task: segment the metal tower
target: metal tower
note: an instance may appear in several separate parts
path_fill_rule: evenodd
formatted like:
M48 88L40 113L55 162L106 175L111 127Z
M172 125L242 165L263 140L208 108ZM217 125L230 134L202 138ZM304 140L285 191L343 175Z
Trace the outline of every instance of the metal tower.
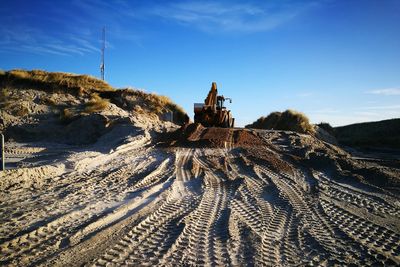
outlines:
M101 75L101 79L104 80L105 78L105 65L104 61L105 47L105 27L104 25L102 32L102 40L101 57L101 62L100 67Z

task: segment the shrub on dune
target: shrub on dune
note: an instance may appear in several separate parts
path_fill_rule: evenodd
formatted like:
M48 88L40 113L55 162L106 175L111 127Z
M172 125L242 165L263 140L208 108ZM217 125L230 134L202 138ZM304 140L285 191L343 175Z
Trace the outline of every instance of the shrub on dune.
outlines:
M283 112L274 112L270 113L267 117L261 117L256 121L252 124L246 125L246 128L269 129L282 130L293 131L301 133L307 133L312 134L316 132L312 124L310 124L308 117L304 114L300 112L292 110L287 110Z
M96 112L99 112L107 108L109 104L109 101L105 99L103 99L97 94L93 94L91 99L86 103L86 106L84 110L84 113L88 113L88 114Z

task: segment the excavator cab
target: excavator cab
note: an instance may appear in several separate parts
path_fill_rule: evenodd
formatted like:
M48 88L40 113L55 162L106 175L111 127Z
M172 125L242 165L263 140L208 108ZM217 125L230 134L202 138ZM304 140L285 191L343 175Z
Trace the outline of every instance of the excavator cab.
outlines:
M224 102L225 100L223 96L218 96L217 99L217 110L221 110L226 107L224 107Z
M229 103L232 103L232 99L230 98L226 98L222 95L223 96L217 96L217 109L220 110L227 108L224 106L224 102L227 100L229 100Z
M213 82L210 90L204 103L194 103L194 112L195 114L194 119L195 123L200 123L204 126L209 127L224 127L228 128L230 127L234 127L234 119L230 111L225 108L224 104L225 100L229 100L231 104L233 99L229 98L225 98L222 94L221 96L218 95L217 86L215 82Z

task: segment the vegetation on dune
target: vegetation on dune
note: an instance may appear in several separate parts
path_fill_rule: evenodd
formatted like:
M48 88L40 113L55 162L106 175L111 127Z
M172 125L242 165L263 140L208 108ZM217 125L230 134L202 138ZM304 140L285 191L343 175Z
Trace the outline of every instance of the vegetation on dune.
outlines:
M10 91L6 88L4 88L0 90L0 106L1 108L5 108L9 106L10 104Z
M303 113L292 110L287 110L283 112L274 112L270 113L267 117L261 117L256 121L251 124L244 126L247 128L268 129L281 130L295 131L295 132L312 134L316 132L312 124L310 124L308 117Z
M48 91L63 91L74 94L82 95L82 94L94 91L111 91L115 90L110 85L103 81L87 75L78 75L69 73L57 72L48 72L40 70L32 70L30 71L17 69L4 72L5 71L0 72L0 86L3 87L22 88L26 89L27 88Z
M73 119L76 114L72 109L65 108L61 110L60 111L60 120L63 122L69 122Z
M107 108L110 102L106 99L101 98L98 94L93 94L90 100L86 103L84 111L84 113L88 114L96 112L99 112Z
M400 119L392 119L375 122L359 123L335 128L335 133L337 138L340 143L345 145L359 147L375 147L379 148L383 147L390 148L395 148L400 149Z
M186 112L178 105L172 102L172 100L166 96L158 95L151 93L147 93L141 90L132 89L127 89L119 90L110 93L106 92L100 93L99 95L104 98L109 98L111 102L122 108L126 110L132 111L140 113L150 113L155 114L161 117L166 114L171 113L173 114L173 121L176 123L181 124L185 123L188 119Z
M186 114L182 107L172 102L172 101L169 97L161 95L157 95L152 93L148 94L142 91L138 90L137 89L134 93L144 99L145 102L147 102L147 106L151 112L153 112L157 114L161 114L165 112L173 112L176 117L182 120L183 120Z

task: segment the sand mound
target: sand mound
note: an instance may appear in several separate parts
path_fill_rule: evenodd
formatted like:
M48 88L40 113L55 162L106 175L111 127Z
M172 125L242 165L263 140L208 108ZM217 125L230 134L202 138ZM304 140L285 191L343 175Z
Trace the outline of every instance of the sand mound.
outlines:
M50 182L46 180L51 180L64 172L65 170L64 166L62 165L55 166L51 165L47 165L43 166L30 168L24 168L8 170L0 173L0 190L3 191L12 189L13 187L17 188L36 189L40 188L44 182Z
M150 128L155 131L171 127L164 127L164 121L172 121L178 124L188 120L186 113L168 98L133 89L117 90L113 88L105 82L89 76L64 73L55 73L36 70L30 71L14 70L0 73L0 132L4 132L7 140L14 140L20 142L31 142L35 141L54 142L68 144L93 144L102 136L112 130L116 125L139 122L141 128Z
M174 132L162 136L160 140L164 146L173 146L196 147L228 148L239 147L264 146L265 144L262 139L258 136L256 132L251 130L245 129L223 128L211 127L213 128L206 128L197 123L191 123L183 126Z
M305 133L314 134L315 132L314 126L310 124L308 117L304 114L300 112L292 110L287 110L283 112L274 112L270 113L267 117L261 117L256 121L252 124L246 125L246 128L267 129L283 130L299 132L300 133Z

